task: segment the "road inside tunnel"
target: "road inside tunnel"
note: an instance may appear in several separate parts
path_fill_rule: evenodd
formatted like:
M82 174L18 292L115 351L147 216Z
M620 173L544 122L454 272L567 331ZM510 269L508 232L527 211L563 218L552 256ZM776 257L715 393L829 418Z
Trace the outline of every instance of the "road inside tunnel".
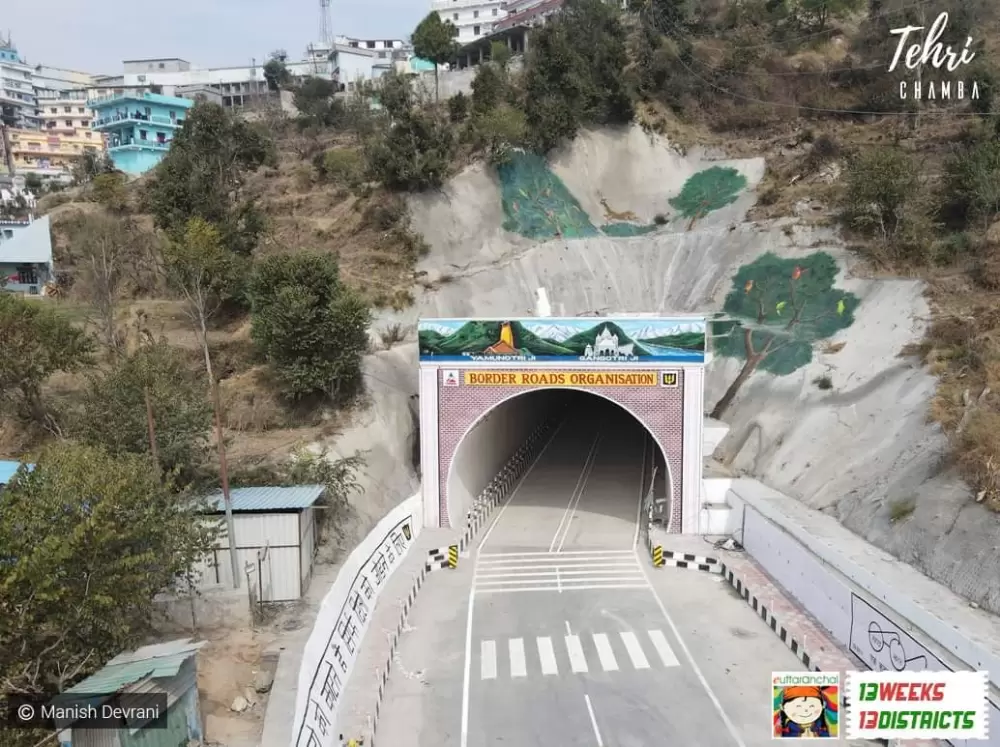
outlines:
M662 452L645 427L623 407L600 396L579 390L549 389L519 395L498 405L471 429L459 446L449 475L448 492L452 515L462 515L471 501L526 436L545 418L554 417L558 426L483 538L480 552L563 552L575 550L632 551L636 548L640 504L655 474L654 496L667 497L668 485Z

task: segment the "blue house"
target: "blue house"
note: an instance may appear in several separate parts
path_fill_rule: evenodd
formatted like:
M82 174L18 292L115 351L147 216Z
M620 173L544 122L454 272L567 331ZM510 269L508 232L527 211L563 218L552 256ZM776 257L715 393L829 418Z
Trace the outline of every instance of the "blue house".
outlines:
M54 273L50 221L48 215L38 219L12 220L0 220L0 276L3 280L3 290L33 296L45 295L48 284L54 281Z
M131 175L139 175L155 167L164 157L177 130L182 126L188 110L195 103L189 99L150 93L124 93L91 100L87 104L93 111L92 129L105 134L107 151L116 168Z

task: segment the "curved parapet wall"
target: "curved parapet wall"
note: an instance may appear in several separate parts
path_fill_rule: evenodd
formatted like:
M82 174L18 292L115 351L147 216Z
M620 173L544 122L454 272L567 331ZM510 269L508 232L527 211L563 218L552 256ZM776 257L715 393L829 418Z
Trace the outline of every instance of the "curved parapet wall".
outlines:
M295 747L337 747L335 728L341 699L381 590L409 551L421 528L421 499L419 494L411 497L390 511L346 558L332 586L324 598L313 629L305 646L299 675L291 745Z

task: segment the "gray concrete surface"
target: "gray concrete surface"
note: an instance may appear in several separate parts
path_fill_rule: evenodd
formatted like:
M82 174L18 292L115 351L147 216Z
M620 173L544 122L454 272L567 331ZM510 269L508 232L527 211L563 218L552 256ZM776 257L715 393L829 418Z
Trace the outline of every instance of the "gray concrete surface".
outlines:
M395 747L512 745L622 747L679 744L707 747L761 747L770 742L770 672L802 669L797 660L740 599L707 574L655 574L634 547L641 482L643 429L610 408L569 419L507 504L501 508L476 551L454 572L436 574L421 596L398 652L409 676L393 677L376 740Z

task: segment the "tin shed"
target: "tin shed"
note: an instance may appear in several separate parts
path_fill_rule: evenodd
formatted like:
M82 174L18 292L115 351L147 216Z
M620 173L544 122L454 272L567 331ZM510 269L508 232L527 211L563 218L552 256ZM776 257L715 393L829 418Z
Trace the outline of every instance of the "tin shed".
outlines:
M197 685L197 651L206 643L180 639L164 643L152 645L118 655L97 672L74 686L53 701L70 701L85 695L86 702L95 703L104 696L109 699L118 694L147 693L166 693L166 724L158 724L157 728L133 727L123 721L118 729L72 729L72 724L56 724L69 730L69 743L74 747L174 747L204 740ZM60 734L60 741L65 741L65 731Z
M317 502L325 491L324 485L305 485L290 487L245 487L230 489L238 562L245 575L239 582L259 591L259 600L265 602L296 601L304 594L310 581L318 542ZM231 563L229 557L229 541L223 522L223 533L211 555L199 568L201 575L200 587L206 589L222 586L232 588ZM222 491L207 498L214 509L211 514L221 518L226 511Z

